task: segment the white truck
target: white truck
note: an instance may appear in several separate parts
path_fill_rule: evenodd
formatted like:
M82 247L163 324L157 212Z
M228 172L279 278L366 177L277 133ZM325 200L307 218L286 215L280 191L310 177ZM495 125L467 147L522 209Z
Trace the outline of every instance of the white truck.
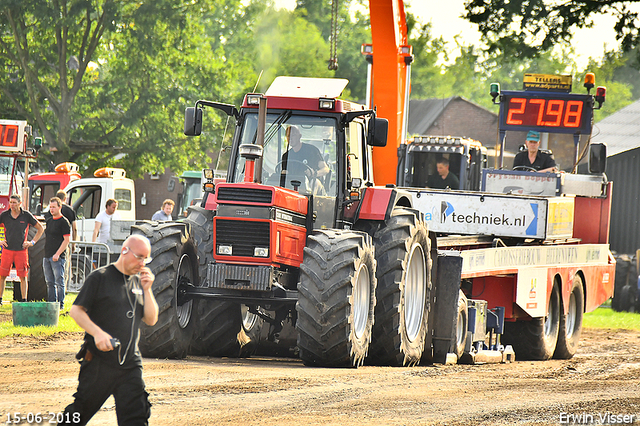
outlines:
M86 275L97 267L101 266L110 260L110 253L116 253L122 241L129 233L131 225L135 222L136 215L135 202L135 189L133 180L127 178L125 170L118 168L102 168L95 171L93 178L79 178L77 165L71 163L64 163L56 167L56 172L34 174L29 177L31 196L30 206L39 214L42 206L47 204L50 197L54 196L58 189L63 188L67 194L67 202L77 214L77 236L74 241L75 251L71 256L70 278L67 291L79 291ZM106 245L92 242L96 216L104 209L108 199L118 200L118 212L120 219L112 222L110 242Z

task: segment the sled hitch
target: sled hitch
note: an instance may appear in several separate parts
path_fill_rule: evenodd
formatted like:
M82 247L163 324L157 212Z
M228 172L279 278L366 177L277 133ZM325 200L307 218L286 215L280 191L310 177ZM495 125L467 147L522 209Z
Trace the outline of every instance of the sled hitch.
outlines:
M510 363L515 361L515 353L511 345L503 346L500 341L500 338L504 330L505 307L498 307L491 309L487 309L487 302L483 300L471 300L467 301L468 305L469 328L464 353L458 363L465 364L506 363ZM488 343L486 340L488 335Z

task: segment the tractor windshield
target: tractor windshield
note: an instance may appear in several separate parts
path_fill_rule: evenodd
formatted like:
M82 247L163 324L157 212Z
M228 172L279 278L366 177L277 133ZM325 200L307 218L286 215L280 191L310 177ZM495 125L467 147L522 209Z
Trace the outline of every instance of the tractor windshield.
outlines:
M293 115L288 110L280 114L267 114L262 171L262 183L292 189L298 188L299 193L336 197L335 171L336 165L336 119L328 117ZM256 138L257 124L257 114L247 114L241 138L241 144L255 143ZM236 183L244 180L244 159L238 158L233 178Z

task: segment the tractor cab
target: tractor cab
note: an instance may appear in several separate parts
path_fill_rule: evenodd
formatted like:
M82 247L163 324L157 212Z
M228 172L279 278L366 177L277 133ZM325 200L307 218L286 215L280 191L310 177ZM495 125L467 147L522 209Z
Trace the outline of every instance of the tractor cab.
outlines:
M289 194L303 196L312 203L313 220L311 225L313 229L326 229L351 223L353 198L357 198L364 187L374 184L371 166L371 146L384 145L386 141L386 120L375 118L375 113L361 105L338 99L347 84L348 80L287 77L278 77L264 94L247 94L240 111L230 105L199 101L195 108L188 108L184 134L193 135L201 121L200 105L214 107L236 117L238 123L229 166L229 183L261 184L267 186L287 189ZM242 154L243 148L251 145L261 146L260 155L249 160ZM248 161L256 162L250 169L253 176L248 177ZM265 105L262 124L260 102Z

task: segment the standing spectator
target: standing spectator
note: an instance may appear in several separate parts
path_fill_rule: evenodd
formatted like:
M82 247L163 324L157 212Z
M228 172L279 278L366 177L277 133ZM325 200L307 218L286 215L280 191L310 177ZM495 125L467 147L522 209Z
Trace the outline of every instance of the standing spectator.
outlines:
M21 197L15 194L10 196L10 209L0 214L0 224L4 225L5 233L5 239L0 241L0 245L3 247L0 263L0 305L1 303L1 297L4 292L6 279L10 273L11 267L15 264L16 271L21 283L20 285L23 302L27 300L28 288L28 284L26 276L29 270L28 255L28 248L34 246L44 232L44 228L29 211L23 210L21 206ZM36 233L32 241L27 241L29 226L36 227Z
M172 217L171 215L175 205L174 201L170 199L165 199L163 203L162 208L153 214L152 220L157 221L171 221Z
M110 395L114 396L118 425L147 425L150 414L150 405L142 376L142 361L138 346L140 321L152 327L158 320L158 306L151 288L155 277L145 265L150 261L150 243L144 236L132 235L125 240L116 263L95 270L87 277L70 311L70 315L85 331L84 343L77 357L81 362L78 387L74 397L74 402L65 408L64 424L85 425L99 409Z
M77 217L75 211L69 205L65 203L66 199L66 195L65 191L61 189L57 191L56 196L63 202L61 212L64 217L69 221L71 228L71 241L77 241L77 228L76 223ZM70 261L65 261L65 278L70 278L71 258L71 252L73 252L75 248L75 243L69 244L65 253L65 258ZM47 211L44 216L45 220L51 216L50 212Z
M108 243L110 236L111 220L120 220L120 215L116 211L118 203L115 199L107 199L105 206L105 210L98 214L95 219L95 225L92 240L93 242Z
M71 241L77 241L77 230L76 223L77 217L75 212L66 202L66 194L64 190L60 190L56 193L56 197L60 199L62 203L61 214L68 220L71 227ZM48 214L49 213L45 214L45 219L47 218Z
M46 220L46 226L45 230L46 236L44 257L43 260L43 268L48 290L48 302L60 302L60 309L64 308L65 286L65 270L66 250L69 244L71 235L71 227L67 218L61 214L62 202L57 196L50 199L49 208L50 215Z

